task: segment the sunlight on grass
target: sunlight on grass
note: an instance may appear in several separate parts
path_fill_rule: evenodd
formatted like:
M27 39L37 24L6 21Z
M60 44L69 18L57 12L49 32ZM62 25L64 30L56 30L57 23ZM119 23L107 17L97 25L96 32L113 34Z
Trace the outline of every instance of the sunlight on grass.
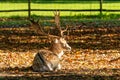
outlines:
M0 3L0 10L10 10L23 9L27 9L28 8L28 4L26 3ZM7 8L6 9L6 7L7 7Z
M88 3L84 2L80 2L82 3L31 3L31 9L57 9L55 10L60 9L78 9L76 10L81 9L99 9L99 2L86 2ZM24 9L28 9L28 4L26 3L0 3L0 10L11 10ZM97 12L89 12L91 11L87 12L76 12L64 11L66 12L63 12L62 11L61 16L69 16L84 15L95 15L99 13L99 11ZM1 14L0 12L0 17L7 16L5 17L14 16L28 16L28 12L2 12ZM120 9L120 3L118 2L119 3L115 2L117 3L103 3L103 9ZM52 12L48 11L50 12L44 11L32 11L32 13L31 11L32 15L36 15L47 16L53 16L53 12L51 11ZM108 14L110 12L104 12ZM6 7L7 5L7 9Z
M99 4L97 3L92 4L88 3L73 3L75 4L69 3L65 4L61 3L57 3L45 4L41 4L33 3L31 4L32 8L36 9L40 8L38 9L87 9L91 8L98 9L99 8Z

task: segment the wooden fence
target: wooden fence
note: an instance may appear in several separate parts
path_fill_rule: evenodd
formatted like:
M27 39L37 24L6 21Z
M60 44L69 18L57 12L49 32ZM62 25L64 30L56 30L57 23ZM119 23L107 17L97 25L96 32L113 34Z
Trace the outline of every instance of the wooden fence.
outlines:
M103 9L103 0L98 0L99 4L99 9L31 9L31 0L29 0L27 1L28 5L28 8L26 9L12 10L0 10L0 12L22 12L27 11L28 13L28 18L32 17L31 16L31 12L34 11L57 11L55 10L64 11L72 11L79 12L83 12L94 11L92 12L96 11L100 13L102 16L102 14L104 11L111 12L120 12L120 9Z

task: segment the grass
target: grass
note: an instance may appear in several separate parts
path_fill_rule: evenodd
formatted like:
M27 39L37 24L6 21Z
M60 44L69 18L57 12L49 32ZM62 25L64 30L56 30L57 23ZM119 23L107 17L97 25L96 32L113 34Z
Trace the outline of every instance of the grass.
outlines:
M0 26L1 28L8 27L12 28L13 27L17 27L21 26L22 27L30 25L30 23L28 21L24 20L18 20L20 21L16 20L18 21L12 20L14 21L4 21L0 22Z
M99 9L99 2L89 2L85 3L87 2L83 2L81 3L31 3L31 8L34 9ZM27 9L28 4L26 3L0 3L0 10L12 10L23 9ZM96 15L100 13L98 12L76 12L64 11L66 12L61 12L61 16L69 16L84 15ZM15 16L27 16L28 14L28 12L8 12L10 13L6 12L2 12L1 14L0 12L0 17L4 17ZM115 2L117 3L113 2L115 3L103 3L103 9L120 9L120 2ZM35 11L31 12L32 16L34 13L34 15L45 16L53 16L53 12L51 11L52 12L40 11L42 12L38 11L34 12ZM120 12L112 12L116 14L120 14ZM109 15L109 12L108 12L103 13ZM6 7L7 5L7 9Z
M101 26L108 27L119 27L120 25L120 21L118 20L113 19L115 20L107 20L93 19L78 19L72 18L72 17L66 20L67 19L64 19L68 17L61 17L61 26L64 27L66 25L74 26L79 25L92 27L92 26L97 28L98 27L103 27ZM24 18L25 19L22 19L18 17L19 18L14 18L13 20L13 18L9 20L9 19L4 20L6 21L1 21L0 24L0 28L7 28L5 27L10 28L25 27L26 27L30 26L30 22ZM54 26L53 19L55 18L51 17L48 18L36 16L32 16L32 18L36 19L40 18L41 24L42 26L46 27L50 26L48 27L53 27Z

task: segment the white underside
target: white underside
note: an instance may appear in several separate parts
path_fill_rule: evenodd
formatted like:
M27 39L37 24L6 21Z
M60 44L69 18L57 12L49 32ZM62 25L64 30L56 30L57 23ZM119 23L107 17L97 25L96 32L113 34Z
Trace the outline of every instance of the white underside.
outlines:
M60 59L64 53L62 50L58 55L59 60ZM47 66L48 66L50 71L53 71L53 67L52 69L51 64L48 63ZM59 63L57 69L61 69L61 65Z
M47 64L48 67L50 71L53 71L53 67L52 69L51 64Z
M58 58L61 58L64 53L62 50L58 55Z

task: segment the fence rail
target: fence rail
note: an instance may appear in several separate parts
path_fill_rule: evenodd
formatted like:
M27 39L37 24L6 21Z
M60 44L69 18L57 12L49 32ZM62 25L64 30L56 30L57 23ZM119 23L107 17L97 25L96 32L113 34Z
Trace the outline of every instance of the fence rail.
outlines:
M28 16L30 19L31 15L31 12L34 11L56 11L57 10L66 12L65 11L81 12L90 12L88 11L93 12L99 12L101 14L104 12L120 12L120 8L116 9L104 9L103 6L103 2L104 4L103 0L99 0L97 1L99 4L99 8L97 9L90 9L92 8L86 9L32 9L31 6L32 8L31 1L32 0L28 0L27 3L28 4L27 9L18 9L4 10L0 10L0 13L5 12L26 12L24 11L28 12ZM89 0L89 2L90 2L90 1ZM59 2L58 1L58 3L59 3ZM43 2L43 4L44 4L44 3Z
M73 12L86 11L86 12L89 11L99 11L100 13L100 9L80 9L82 10L74 9L30 9L31 12L32 11L75 11ZM24 11L22 12L27 11L27 12L30 10L27 9L21 9L17 10L0 10L0 12L19 12ZM116 10L108 9L102 9L102 11L113 12L120 12L120 10Z

